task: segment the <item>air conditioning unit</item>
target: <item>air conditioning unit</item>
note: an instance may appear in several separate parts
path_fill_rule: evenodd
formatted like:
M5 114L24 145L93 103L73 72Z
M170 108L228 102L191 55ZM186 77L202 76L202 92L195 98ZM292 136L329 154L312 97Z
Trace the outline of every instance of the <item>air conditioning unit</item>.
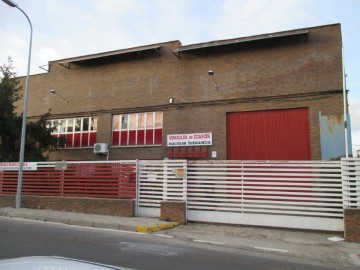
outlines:
M108 144L106 143L98 143L94 144L93 152L97 154L100 153L108 153L109 149L108 151Z

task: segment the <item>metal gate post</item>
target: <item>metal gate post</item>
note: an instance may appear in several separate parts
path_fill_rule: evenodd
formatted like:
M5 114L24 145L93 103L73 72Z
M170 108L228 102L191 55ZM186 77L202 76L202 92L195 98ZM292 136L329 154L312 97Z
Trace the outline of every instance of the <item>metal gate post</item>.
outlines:
M3 183L4 181L3 172L0 172L0 195L2 192Z
M138 215L139 201L138 203L139 199L139 178L140 180L139 173L139 161L140 160L136 159L136 188L135 193L136 191L135 198L135 214L136 218Z
M341 173L342 190L342 205L344 210L345 208L346 200L345 191L346 187L345 176L346 167L345 162L342 157L340 161Z
M187 187L188 173L188 160L185 160L184 164L183 165L184 173L185 171L183 182L183 199L185 202L185 220L187 223L188 212L187 199L188 185Z
M163 193L162 200L165 201L168 199L168 168L168 164L167 159L164 159L163 164Z

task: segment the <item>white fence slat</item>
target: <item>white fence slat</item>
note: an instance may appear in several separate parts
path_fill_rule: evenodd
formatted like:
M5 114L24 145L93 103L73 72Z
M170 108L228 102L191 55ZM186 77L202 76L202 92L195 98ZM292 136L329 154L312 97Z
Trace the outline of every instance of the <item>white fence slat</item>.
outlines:
M342 218L342 212L341 214L337 214L322 212L313 213L308 211L291 211L281 210L283 211L276 210L270 209L272 210L264 209L254 209L244 208L243 211L234 211L234 208L224 207L209 206L193 207L189 206L189 210L197 209L198 210L210 210L236 212L247 213L268 214L273 214L294 215L310 216L325 217L337 217Z
M282 193L282 190L289 191L309 191L309 190L314 193L316 193L320 191L325 192L329 191L330 192L335 192L339 190L332 188L322 188L314 186L300 186L288 187L278 186L274 187L268 186L261 186L247 185L246 183L246 186L236 185L189 185L190 189L188 190L193 191L200 190L205 188L209 191L213 192L217 191L222 192L220 191L227 192L232 192L235 188L239 192L243 192L243 189L247 192L246 190L256 190L279 191L274 193Z
M188 219L194 221L204 222L208 222L209 219L220 220L224 223L233 224L241 224L253 226L264 226L286 228L293 228L297 229L299 228L311 230L324 230L325 226L329 231L344 231L344 225L342 220L337 218L310 217L285 215L277 215L273 214L269 215L261 215L242 213L234 213L231 215L225 212L209 211L204 211L188 210Z
M239 173L244 170L248 172L252 172L256 173L265 171L268 172L276 172L280 173L282 172L286 172L290 174L302 172L312 173L317 172L330 172L339 173L339 169L340 167L315 168L311 167L305 168L296 168L292 169L288 168L264 167L249 168L243 167L234 167L236 168L228 167L214 167L210 168L200 167L201 168L191 169L190 172L211 172L214 174L219 174L223 171L226 171L229 175Z
M313 207L313 206L320 207L328 207L332 208L334 207L338 208L342 208L342 200L334 201L336 202L325 202L325 203L321 201L308 201L310 202L298 201L294 202L288 201L284 201L276 200L278 201L270 200L259 200L253 199L249 200L241 198L237 199L229 199L229 198L225 201L229 202L233 202L247 204L263 204L270 205L268 204L285 205L295 205ZM206 198L197 197L196 200L197 202L202 201L219 201L223 202L224 200L221 198ZM192 200L188 200L189 204L190 204L194 201Z
M282 200L286 200L291 201L295 203L299 201L304 201L308 200L312 201L333 202L342 202L342 198L341 197L333 198L319 198L315 197L309 198L302 197L286 196L277 196L259 195L255 195L251 194L253 195L243 195L242 198L247 199L255 199ZM208 193L199 193L195 194L191 193L187 195L189 199L194 200L199 197L205 197L210 198L216 196L209 196L212 194ZM226 199L227 198L237 198L242 197L236 194L219 194L221 195L216 194L219 195L215 197Z
M261 204L245 203L215 202L205 202L193 201L189 203L189 207L191 207L197 205L202 205L204 206L205 204L209 206L225 206L229 207L236 208L240 211L244 208L249 208L249 209L253 208L264 209L272 209L293 210L302 210L311 212L325 212L323 211L329 212L329 208L327 207L316 207L300 206L296 206L292 205L288 206L273 204ZM332 212L342 213L343 211L342 207L341 206L336 208L332 208Z
M339 161L290 161L286 162L276 161L262 161L264 162L256 161L242 161L222 160L224 161L218 160L205 160L203 161L199 160L193 161L189 160L188 163L191 167L229 167L236 166L236 167L240 166L247 167L262 166L267 167L271 166L286 167L286 166L293 167L314 167L312 168L319 167L340 167Z
M206 177L200 177L202 176L194 178L190 177L189 176L188 181L192 183L221 183L236 184L240 182L249 183L253 182L264 183L284 183L291 182L295 184L300 183L312 183L310 184L323 183L336 184L339 186L343 185L339 181L339 177L334 179L330 178L323 179L319 178L301 178L301 180L297 178L257 178L259 177L253 178L247 178L243 177L233 178L227 178L226 176L214 178Z

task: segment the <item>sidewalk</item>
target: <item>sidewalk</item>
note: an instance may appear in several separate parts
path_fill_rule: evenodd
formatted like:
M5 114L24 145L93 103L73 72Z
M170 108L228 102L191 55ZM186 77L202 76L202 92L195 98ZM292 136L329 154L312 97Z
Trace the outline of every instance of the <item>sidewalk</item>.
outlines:
M269 253L286 255L299 258L307 259L323 263L333 267L337 267L341 269L358 266L360 269L360 243L347 242L342 240L343 233L333 232L308 231L283 229L225 225L196 223L189 223L184 226L179 226L165 232L167 236L191 240L195 242L242 249L262 251Z
M48 210L31 209L23 208L18 209L6 207L7 208L0 208L0 216L7 217L25 219L35 220L58 223L88 227L112 229L139 232L152 232L171 228L177 225L178 223L161 221L157 218L136 217L132 218L113 216L100 215L71 212Z
M151 232L169 228L173 229L156 233L157 235L191 242L194 244L206 244L241 249L262 251L268 253L281 254L321 262L331 266L340 268L360 266L360 243L353 243L342 241L343 233L292 230L268 228L225 225L197 223L189 223L186 225L175 226L175 223L161 221L157 218L136 217L132 218L98 215L71 212L47 210L28 209L0 208L0 216L6 217L36 220L82 226L100 228L131 231Z

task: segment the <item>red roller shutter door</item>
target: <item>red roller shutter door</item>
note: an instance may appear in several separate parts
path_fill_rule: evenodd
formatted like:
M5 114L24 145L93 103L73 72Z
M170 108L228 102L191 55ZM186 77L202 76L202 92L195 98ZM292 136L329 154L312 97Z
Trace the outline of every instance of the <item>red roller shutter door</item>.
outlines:
M244 112L227 113L227 158L231 160L311 160L309 124L309 115L308 108L300 108L298 109L277 110Z

